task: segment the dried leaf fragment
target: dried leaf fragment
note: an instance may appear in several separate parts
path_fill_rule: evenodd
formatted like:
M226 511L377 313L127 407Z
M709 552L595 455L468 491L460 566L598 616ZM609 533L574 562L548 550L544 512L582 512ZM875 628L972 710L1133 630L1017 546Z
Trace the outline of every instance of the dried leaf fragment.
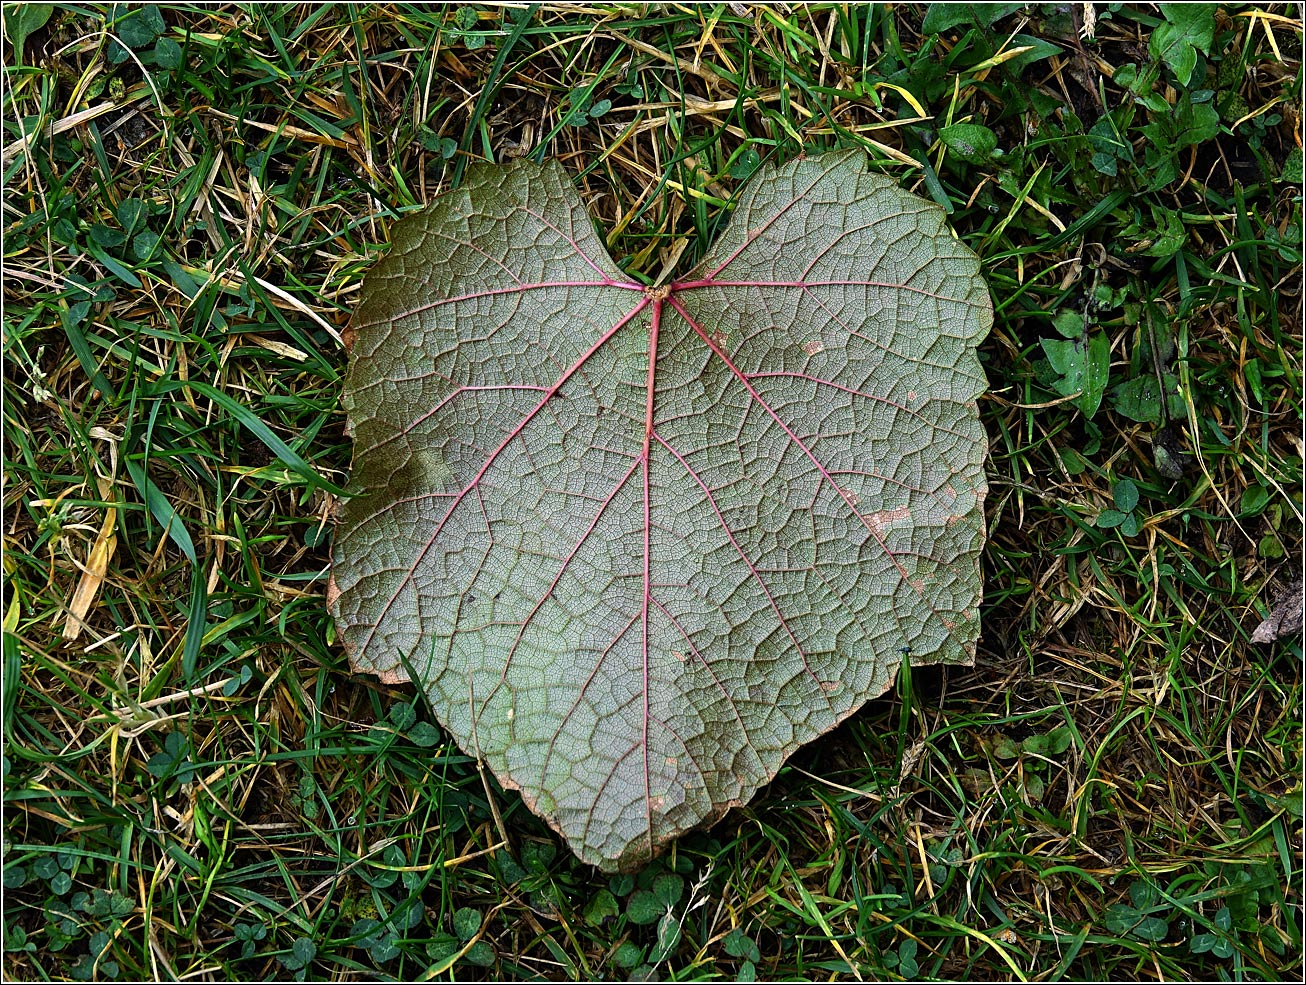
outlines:
M62 634L64 641L72 642L78 639L85 625L85 618L102 586L117 545L116 526L116 507L108 506L95 542L91 549L71 601ZM99 484L100 495L107 500L112 490L111 484L102 479Z
M1284 589L1276 593L1270 614L1256 627L1250 638L1252 643L1270 643L1295 633L1300 634L1303 627L1303 579L1299 576Z

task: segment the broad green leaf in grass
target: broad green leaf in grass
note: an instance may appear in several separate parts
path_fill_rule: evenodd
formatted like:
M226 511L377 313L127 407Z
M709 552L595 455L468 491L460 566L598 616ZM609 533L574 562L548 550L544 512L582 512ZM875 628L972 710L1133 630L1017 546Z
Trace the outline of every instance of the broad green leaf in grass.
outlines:
M4 5L3 15L4 33L11 45L17 61L21 63L25 43L28 36L45 26L53 12L53 4L25 2Z
M1132 510L1139 503L1140 495L1136 483L1129 479L1122 479L1113 486L1113 499L1117 509L1126 513Z
M948 233L941 210L868 171L861 152L837 152L759 170L742 194L728 228L693 273L655 288L633 282L612 262L561 165L525 162L469 168L463 186L395 227L392 253L369 274L351 325L345 402L355 447L352 482L336 535L329 602L354 668L392 682L413 678L463 750L479 756L586 860L609 870L635 868L680 833L747 801L795 749L832 728L887 688L905 650L916 663L969 663L978 635L985 439L975 404L986 383L974 349L993 317L976 258Z
M943 127L939 132L939 136L943 143L968 163L981 164L988 162L993 155L997 145L997 138L995 133L987 127L976 124L963 123Z
M166 31L166 25L158 4L130 5L120 3L113 6L109 19L109 29L117 40L133 49L139 50L154 44L156 39ZM116 44L110 51L110 59L116 64L126 60L129 56Z
M1105 509L1099 515L1096 521L1096 526L1101 529L1107 529L1121 526L1125 519L1127 514L1115 509Z
M657 936L657 942L650 956L650 960L655 964L659 963L672 954L680 941L681 933L681 922L673 912L667 912L658 923Z
M996 21L1020 9L1024 5L1016 3L937 3L929 5L921 29L924 34L939 33L960 25L975 25L987 27Z
M1178 82L1184 86L1189 86L1196 67L1198 52L1209 53L1214 37L1216 4L1198 3L1170 3L1160 5L1166 19L1153 30L1149 43L1149 50L1153 57L1163 60L1173 71Z
M625 940L614 952L612 960L617 967L624 968L632 968L643 960L643 952L633 941Z
M598 890L585 906L583 911L585 922L593 926L600 926L606 919L619 917L620 910L615 898L609 890L605 888Z
M1152 371L1146 371L1141 375L1111 389L1111 409L1129 419L1142 423L1160 424L1168 414L1169 419L1182 419L1187 408L1176 377L1168 371L1163 374L1164 392Z
M175 41L169 38L161 37L155 43L154 53L156 62L160 68L167 70L174 70L180 67L182 60L182 50L180 45Z
M1087 419L1091 419L1100 406L1109 377L1110 341L1104 332L1096 332L1086 338L1066 339L1043 339L1041 344L1050 365L1058 376L1053 385L1057 392L1067 396L1076 395L1075 403Z
M736 927L726 935L722 942L725 953L731 956L743 958L754 961L761 961L760 950L754 940L740 928Z

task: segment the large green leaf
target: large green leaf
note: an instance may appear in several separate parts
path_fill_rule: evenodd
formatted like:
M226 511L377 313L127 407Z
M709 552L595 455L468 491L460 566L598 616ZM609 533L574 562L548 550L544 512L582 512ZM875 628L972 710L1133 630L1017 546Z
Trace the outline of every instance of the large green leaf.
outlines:
M463 187L395 226L393 250L368 276L351 326L346 405L355 446L351 493L337 530L330 603L354 667L389 681L416 680L453 736L561 833L581 857L606 869L635 867L680 833L748 800L796 748L830 729L887 688L905 652L919 663L970 662L977 639L985 440L974 403L985 382L974 349L992 321L976 258L949 235L938 208L867 172L860 152L838 152L759 171L742 195L728 228L693 274L656 289L631 282L610 260L565 172L557 163L470 167Z

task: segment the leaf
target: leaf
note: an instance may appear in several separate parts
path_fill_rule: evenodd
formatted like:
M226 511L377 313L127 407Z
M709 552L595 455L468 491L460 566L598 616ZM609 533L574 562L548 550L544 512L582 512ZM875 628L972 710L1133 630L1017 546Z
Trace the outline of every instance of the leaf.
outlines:
M1132 145L1122 134L1123 128L1113 112L1103 115L1090 129L1088 133L1089 142L1094 151L1091 161L1093 167L1101 173L1113 177L1118 174L1118 161L1132 162L1134 158Z
M132 246L134 254L139 261L147 261L152 257L160 241L160 235L148 230L134 237Z
M127 10L124 4L115 4L111 16L111 29L123 43L134 49L144 48L152 44L167 29L161 13L156 5L150 3Z
M594 926L600 926L606 919L618 917L621 911L614 896L608 889L603 888L598 890L586 905L583 912L585 921Z
M743 180L749 178L761 164L761 155L754 149L750 147L741 152L731 165L729 169L730 176L738 180ZM1285 174L1288 172L1285 167Z
M684 889L684 881L680 876L673 873L666 873L658 876L654 879L651 889L654 896L664 908L669 909L679 901Z
M1074 311L1062 311L1053 318L1053 326L1062 337L1069 339L1075 339L1082 338L1085 328L1085 317L1079 313Z
M482 919L481 914L478 910L468 907L456 909L452 917L452 923L454 931L459 940L465 942L471 940L480 929Z
M737 926L729 932L722 941L723 948L726 954L735 957L746 958L750 960L760 960L760 951L753 939Z
M89 233L93 241L98 245L106 249L112 249L124 244L127 235L120 230L106 224L100 223L91 227Z
M1257 555L1262 558L1271 560L1284 557L1286 552L1276 533L1270 532L1261 537L1258 542Z
M25 2L7 5L4 13L3 24L4 34L9 40L20 62L26 40L32 34L46 25L53 13L53 4Z
M1303 164L1303 151L1301 147L1292 147L1283 163L1279 181L1297 185L1302 184L1304 171Z
M612 877L609 881L609 887L612 893L616 896L626 896L630 894L635 886L635 881L634 877L628 874L619 874Z
M1145 917L1130 931L1134 936L1144 940L1155 942L1163 941L1169 933L1169 924L1164 920L1157 917Z
M154 50L155 60L159 67L168 70L174 70L180 67L182 62L182 50L180 45L170 38L160 37L155 44Z
M156 777L163 779L176 775L181 783L189 783L194 773L194 768L186 768L189 763L189 742L181 732L171 732L166 737L163 750L150 757L146 764L147 771Z
M643 950L632 941L627 940L621 943L613 954L612 961L618 968L632 968L643 960Z
M1029 736L1020 743L1020 751L1039 756L1046 755L1048 748L1049 740L1047 734Z
M1175 107L1167 105L1140 131L1148 139L1145 156L1148 168L1160 173L1149 175L1149 187L1155 188L1172 181L1177 165L1175 155L1181 149L1206 142L1217 135L1221 128L1218 113L1208 102L1195 104L1186 92ZM1169 225L1160 230L1162 242L1180 236L1180 246L1187 238L1182 226L1182 217L1178 217L1180 228Z
M1129 888L1129 897L1134 908L1143 911L1156 904L1158 897L1157 891L1150 883L1138 881L1131 884Z
M1162 395L1155 374L1147 373L1112 388L1111 395L1112 410L1129 419L1142 423L1160 424L1163 416ZM1164 411L1171 418L1182 418L1185 414L1185 405L1182 394L1178 391L1178 378L1167 371L1164 375L1165 392L1164 396L1166 404Z
M1042 37L1023 33L1012 36L1005 46L1007 50L1020 48L1026 50L1002 61L1007 72L1018 73L1025 68L1038 62L1063 54L1065 48Z
M407 731L417 720L417 710L411 703L401 702L391 706L388 716L391 723L400 731Z
M1136 926L1141 919L1141 915L1132 907L1125 904L1117 903L1110 905L1103 914L1103 921L1105 926L1110 933L1120 936L1127 934Z
M981 164L988 162L997 147L997 138L995 133L987 127L976 124L954 124L940 129L939 136L943 143L968 163Z
M668 912L659 921L657 932L657 942L650 956L650 961L656 964L666 959L675 949L681 939L681 925L675 914Z
M1140 495L1136 483L1129 479L1123 479L1115 483L1112 490L1114 503L1117 509L1123 512L1129 512L1139 503Z
M492 945L486 940L482 939L471 944L464 956L464 960L473 965L480 967L490 967L494 965L496 960L496 953Z
M1020 752L1020 745L1016 741L1005 735L999 735L994 738L992 746L994 755L1001 759L1013 759L1019 756Z
M148 207L142 200L134 198L128 198L120 202L116 210L116 215L125 232L119 242L144 227L148 214Z
M658 899L651 890L641 889L632 894L627 904L627 915L631 922L640 925L650 924L655 922L668 912L668 908L666 904Z
M1087 419L1091 418L1099 408L1109 378L1110 340L1104 332L1096 332L1085 341L1081 338L1072 340L1054 339L1042 340L1041 345L1051 366L1061 377L1054 384L1056 391L1066 396L1078 395L1075 403Z
M432 748L442 740L442 734L440 730L429 722L419 721L408 730L407 734L410 741L423 748Z
M282 957L281 961L293 970L307 966L316 955L316 945L311 939L304 937L298 937L292 942L290 960ZM289 962L293 960L293 965Z
M1156 208L1151 206L1153 234L1150 238L1150 245L1141 251L1142 255L1163 258L1172 256L1179 251L1187 240L1188 232L1179 213L1173 210Z
M1054 756L1058 756L1066 752L1073 743L1074 734L1068 726L1060 726L1047 733L1047 753Z
M354 668L393 683L415 677L453 738L566 837L579 856L609 871L635 868L680 833L747 801L795 749L835 726L888 687L906 646L917 663L970 663L978 631L985 438L974 403L985 381L973 347L991 326L991 308L975 257L947 232L940 209L865 171L866 157L852 150L761 169L742 194L730 225L693 274L657 288L632 282L611 262L564 170L556 163L469 167L463 187L395 226L393 251L368 276L346 338L352 350L344 398L355 446L350 493L336 535L328 600Z
M1270 643L1286 636L1302 632L1303 622L1303 581L1299 576L1284 589L1276 593L1274 603L1268 616L1257 625L1250 638L1252 643Z
M1160 5L1166 20L1155 27L1149 42L1149 50L1153 57L1165 61L1175 73L1176 80L1183 86L1189 85L1196 66L1197 52L1208 53L1214 38L1216 4L1201 3L1170 3Z
M921 29L922 34L940 33L961 24L970 24L987 27L996 21L1022 8L1024 4L1014 3L936 3L929 5Z
M88 555L86 564L82 568L82 575L68 605L68 615L64 625L62 635L65 641L74 641L79 637L92 604L99 592L107 575L109 564L113 558L117 545L116 522L117 509L109 505L105 511L99 534ZM112 490L111 484L104 480L99 480L99 491L102 498L108 501Z

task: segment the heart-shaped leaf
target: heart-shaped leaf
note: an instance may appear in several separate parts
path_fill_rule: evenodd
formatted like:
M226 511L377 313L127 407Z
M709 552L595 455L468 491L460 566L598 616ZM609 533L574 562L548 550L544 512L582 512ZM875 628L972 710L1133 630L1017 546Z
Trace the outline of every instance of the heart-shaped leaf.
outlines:
M528 163L470 168L462 187L395 225L393 250L368 276L347 337L352 350L344 400L355 445L351 493L337 531L329 601L355 669L423 686L438 717L468 754L478 755L587 860L609 870L635 867L680 833L748 800L796 748L829 730L888 687L904 652L916 663L970 662L978 632L985 438L974 403L985 382L974 348L991 326L991 309L975 257L948 234L940 209L867 172L860 152L837 152L760 170L742 194L727 230L688 278L648 289L614 266L561 165Z

